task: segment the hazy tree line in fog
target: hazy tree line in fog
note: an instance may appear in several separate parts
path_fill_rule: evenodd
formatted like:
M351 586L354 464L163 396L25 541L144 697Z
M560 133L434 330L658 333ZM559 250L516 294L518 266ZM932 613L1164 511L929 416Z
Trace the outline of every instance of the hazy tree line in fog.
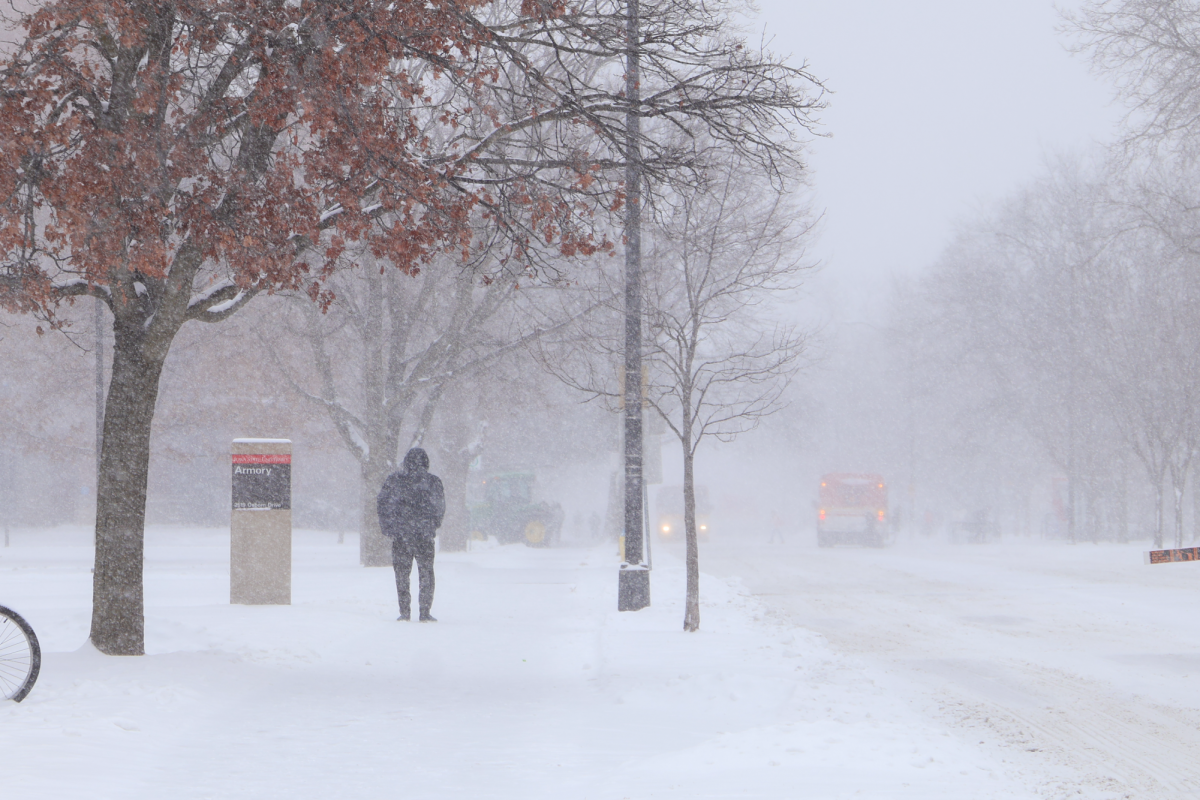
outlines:
M229 501L228 451L231 438L250 435L290 437L296 442L295 517L297 526L347 532L360 530L361 471L330 418L290 383L309 391L319 387L321 376L305 338L294 338L298 319L295 299L262 298L226 327L185 331L165 369L153 436L148 518L154 524L228 525ZM66 334L36 334L33 320L8 316L0 329L0 423L6 432L0 451L0 475L7 477L0 491L0 523L20 528L65 524L91 524L94 514L94 337L89 310L84 304L63 313L71 324ZM425 440L459 498L464 497L466 465L455 466L469 447L487 468L544 468L560 460L606 458L615 433L602 410L577 405L577 398L520 353L508 353L488 364L487 370L444 390L441 413L434 416ZM335 361L336 375L346 387L344 402L357 409L362 351L353 339L340 344ZM341 336L339 312L333 308L326 324L330 337ZM464 534L466 523L460 512L457 524Z
M890 311L876 324L842 337L837 390L853 398L846 414L828 415L836 432L861 452L869 439L890 471L903 524L917 530L984 536L1000 530L1078 540L1152 538L1156 546L1200 535L1200 192L1197 121L1200 102L1200 3L1171 0L1088 2L1064 19L1063 32L1076 51L1113 82L1129 111L1122 140L1105 152L1058 157L1035 180L1009 198L965 218L940 260L921 278L898 283ZM857 438L839 419L863 422Z
M912 356L915 381L947 376L934 406L913 396L918 415L936 414L945 424L943 446L987 438L976 454L950 453L948 460L975 459L993 463L968 491L981 506L1011 506L1014 499L997 497L1001 485L1025 494L1049 490L1056 494L1053 518L1036 521L1041 532L1070 538L1124 538L1151 530L1158 545L1168 530L1182 543L1185 496L1200 433L1200 281L1193 226L1187 210L1195 201L1179 163L1117 166L1060 162L1041 180L1007 202L965 225L932 272L904 294L905 303L894 312L900 343ZM1146 490L1152 498L1152 523L1131 513Z

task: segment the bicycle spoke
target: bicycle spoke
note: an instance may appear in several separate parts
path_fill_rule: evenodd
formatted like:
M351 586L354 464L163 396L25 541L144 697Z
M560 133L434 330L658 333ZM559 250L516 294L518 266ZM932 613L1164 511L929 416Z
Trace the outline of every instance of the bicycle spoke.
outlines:
M20 701L27 695L36 680L40 666L40 648L31 627L15 612L0 605L0 698Z

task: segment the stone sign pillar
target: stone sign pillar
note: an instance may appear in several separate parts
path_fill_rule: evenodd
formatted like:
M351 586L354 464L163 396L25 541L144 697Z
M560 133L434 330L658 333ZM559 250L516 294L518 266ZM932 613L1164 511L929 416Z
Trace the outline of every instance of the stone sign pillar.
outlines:
M291 604L291 441L284 439L246 439L232 440L232 502L230 580L230 603L235 604Z

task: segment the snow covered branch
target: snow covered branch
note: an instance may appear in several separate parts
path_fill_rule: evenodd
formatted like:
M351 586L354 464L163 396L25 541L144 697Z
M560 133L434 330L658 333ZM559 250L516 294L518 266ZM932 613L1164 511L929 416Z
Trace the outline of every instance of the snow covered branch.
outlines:
M245 306L257 293L257 289L242 289L230 282L222 282L189 302L184 319L211 323L223 321Z

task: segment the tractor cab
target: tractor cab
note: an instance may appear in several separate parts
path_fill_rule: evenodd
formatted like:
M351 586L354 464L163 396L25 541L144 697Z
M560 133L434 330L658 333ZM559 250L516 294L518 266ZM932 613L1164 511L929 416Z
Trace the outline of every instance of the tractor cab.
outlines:
M531 504L535 479L535 475L531 472L511 472L495 474L483 480L485 502L492 503Z
M522 542L531 547L547 547L556 543L560 535L564 516L560 504L534 501L536 474L531 471L508 471L491 473L471 483L472 501L470 505L471 537L476 540L485 540L492 536L502 544Z

